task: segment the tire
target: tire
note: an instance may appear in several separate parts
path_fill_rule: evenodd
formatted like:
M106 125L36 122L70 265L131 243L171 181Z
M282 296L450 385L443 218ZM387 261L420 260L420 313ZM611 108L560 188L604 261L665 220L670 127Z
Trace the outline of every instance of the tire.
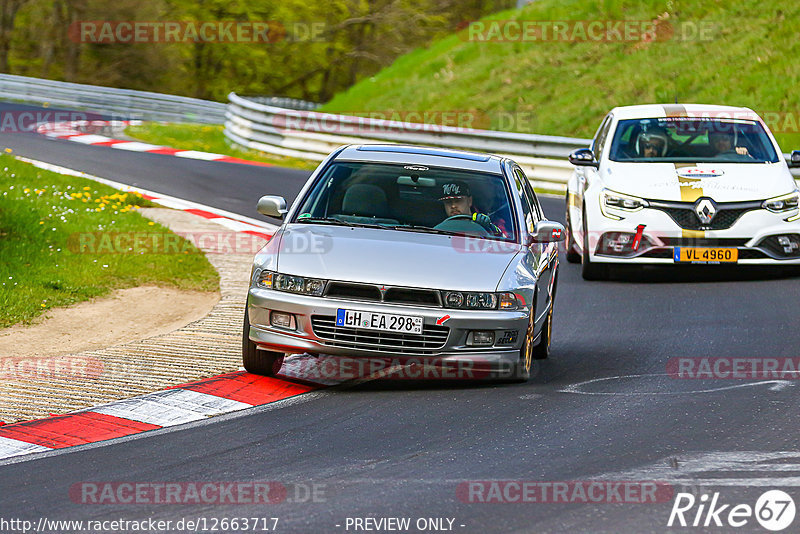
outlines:
M608 279L608 266L603 264L592 263L590 259L588 234L586 222L586 213L584 208L583 217L583 249L581 258L582 268L582 275L583 279L588 281L603 280Z
M576 247L577 245L574 239L571 221L569 213L569 206L567 203L565 220L567 225L567 233L566 256L567 262L575 264L581 263L581 254L577 252Z
M553 308L554 302L552 302L544 324L543 325L540 340L532 349L532 359L537 360L541 360L546 359L550 356L550 352L552 325Z
M261 350L258 349L256 344L249 339L249 332L250 324L248 311L246 306L244 318L242 346L242 355L243 365L247 372L264 376L274 376L279 372L283 362L284 357L283 353Z
M533 317L536 311L532 310L531 317L520 352L519 359L512 371L511 377L507 381L514 383L523 383L529 381L532 366L533 354L533 348L532 344L535 337L535 332L534 328L535 324Z

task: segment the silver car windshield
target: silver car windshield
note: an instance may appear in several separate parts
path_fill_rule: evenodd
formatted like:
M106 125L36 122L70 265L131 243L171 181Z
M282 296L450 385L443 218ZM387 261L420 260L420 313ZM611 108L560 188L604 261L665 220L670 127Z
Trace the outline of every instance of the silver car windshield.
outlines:
M609 155L612 161L628 162L754 163L779 162L778 156L770 139L761 124L753 120L679 117L621 120L617 126Z
M327 168L306 196L291 222L378 227L388 230L448 234L464 234L483 238L516 241L517 235L509 193L505 179L499 175L456 169L409 165L352 162L337 162Z

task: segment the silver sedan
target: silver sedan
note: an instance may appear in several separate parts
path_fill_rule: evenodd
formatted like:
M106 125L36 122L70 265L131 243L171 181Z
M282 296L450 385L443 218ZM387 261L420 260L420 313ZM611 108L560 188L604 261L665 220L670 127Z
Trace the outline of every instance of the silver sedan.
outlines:
M258 203L259 213L284 220L272 239L255 257L245 313L243 336L243 364L249 372L271 376L280 370L285 353L339 356L349 358L413 359L431 365L452 365L459 370L489 370L489 376L527 381L533 360L548 357L558 274L558 244L565 235L563 226L545 219L539 202L521 168L509 158L450 150L396 145L359 145L339 148L320 164L288 211L283 197L265 196Z

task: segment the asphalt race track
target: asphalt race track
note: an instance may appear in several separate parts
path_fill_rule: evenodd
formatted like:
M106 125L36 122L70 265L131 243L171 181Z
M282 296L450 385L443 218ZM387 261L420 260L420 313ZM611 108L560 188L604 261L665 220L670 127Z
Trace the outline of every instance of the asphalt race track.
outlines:
M0 463L0 517L39 520L193 519L278 518L276 532L355 532L356 518L410 518L411 532L435 531L430 522L417 531L416 521L441 518L440 530L463 532L665 532L676 493L719 494L719 503L754 505L764 490L783 489L797 500L800 495L800 430L797 422L800 388L791 380L681 379L668 376L669 359L684 357L769 358L799 356L800 332L797 326L798 279L768 271L741 275L703 271L623 273L611 282L583 282L579 267L562 260L553 331L552 358L539 366L536 376L524 385L437 382L381 381L331 388L271 405L119 440ZM2 134L0 144L19 154L257 218L255 202L262 194L282 194L292 201L309 172L192 160L46 139L34 134ZM287 488L286 498L274 504L83 504L69 489L80 482L222 482L275 481ZM470 502L463 489L475 481L592 481L664 482L671 493L660 503L516 502ZM543 199L546 215L563 221L563 199ZM765 532L752 516L740 532ZM699 531L703 528L674 528L678 531ZM697 507L685 516L693 521Z

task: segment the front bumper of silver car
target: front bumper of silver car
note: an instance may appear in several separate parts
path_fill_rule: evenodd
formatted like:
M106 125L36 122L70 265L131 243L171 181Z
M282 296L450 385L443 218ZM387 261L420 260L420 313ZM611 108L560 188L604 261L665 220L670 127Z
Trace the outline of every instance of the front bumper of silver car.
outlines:
M250 322L249 338L260 348L279 352L321 354L357 358L414 358L420 361L468 361L479 366L505 368L518 362L521 348L528 326L528 311L470 310L390 304L376 302L309 296L256 288L249 290L248 311ZM396 333L368 329L336 326L336 317L338 309L423 317L423 334ZM272 324L271 317L273 312L291 314L291 327L279 327ZM491 345L471 345L475 331L494 333Z

